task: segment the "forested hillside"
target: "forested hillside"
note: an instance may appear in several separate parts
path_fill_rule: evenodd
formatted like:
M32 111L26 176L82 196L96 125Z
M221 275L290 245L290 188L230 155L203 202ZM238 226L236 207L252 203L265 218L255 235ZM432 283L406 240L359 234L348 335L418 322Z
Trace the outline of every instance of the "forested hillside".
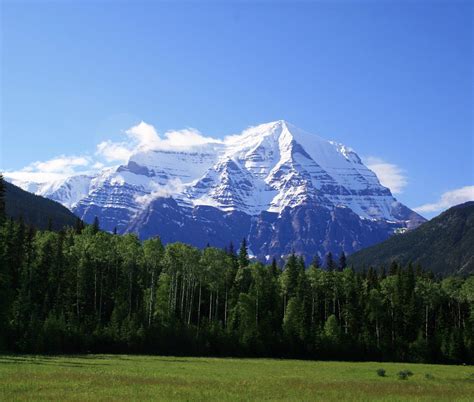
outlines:
M46 229L51 228L55 230L59 230L66 226L74 226L78 218L70 211L59 203L30 193L12 184L0 179L0 181L4 187L6 215L16 220L22 219L28 225L32 225L39 229Z
M403 264L420 264L434 272L442 275L455 274L465 275L474 273L474 202L471 201L451 208L432 220L411 231L397 235L377 245L362 250L349 257L349 262L359 267L382 266L388 267L393 260Z
M430 274L412 266L403 267L393 264L387 273L378 274L372 269L365 273L358 273L330 259L324 271L316 261L306 270L301 258L291 255L282 271L274 264L268 266L249 262L244 243L237 256L230 247L227 251L209 247L202 250L180 243L163 246L157 237L141 243L134 235L119 236L98 231L97 226L89 226L81 231L71 229L59 232L27 230L23 224L9 220L2 224L0 231L1 284L0 289L1 348L10 352L50 353L119 352L185 355L286 356L331 359L378 359L447 362L474 362L474 276L464 279L453 277L437 280Z

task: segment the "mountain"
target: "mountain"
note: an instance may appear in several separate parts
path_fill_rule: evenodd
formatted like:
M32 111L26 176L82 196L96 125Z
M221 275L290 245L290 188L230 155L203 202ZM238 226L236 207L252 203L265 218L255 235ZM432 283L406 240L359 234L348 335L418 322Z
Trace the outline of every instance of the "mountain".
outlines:
M418 263L436 273L445 274L460 274L464 275L474 273L474 200L451 208L437 217L406 233L398 234L379 244L360 251L349 257L349 263L357 267L382 266L388 267L393 260L403 264Z
M39 229L47 229L51 220L52 229L59 230L66 226L75 226L77 218L71 211L59 203L28 192L8 182L4 181L5 189L5 199L6 215L16 220L22 217L25 223L33 226Z
M414 228L426 220L395 199L388 188L381 185L375 174L364 165L358 155L348 147L306 132L281 120L249 128L240 134L227 137L223 140L210 140L199 144L136 150L126 164L106 169L93 176L74 176L60 183L37 185L36 191L67 206L86 222L91 222L98 215L103 229L111 231L116 228L119 233L133 232L143 239L159 234L165 242L184 241L199 246L211 245L224 247L231 241L238 244L246 236L252 254L262 259L282 256L295 251L309 259L316 254L323 256L329 251L350 253L386 239L396 231Z

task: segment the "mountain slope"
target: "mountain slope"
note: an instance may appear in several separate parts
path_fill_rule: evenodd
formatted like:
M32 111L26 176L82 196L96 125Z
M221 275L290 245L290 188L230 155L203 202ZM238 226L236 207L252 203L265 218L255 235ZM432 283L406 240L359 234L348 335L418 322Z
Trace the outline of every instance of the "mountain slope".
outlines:
M52 229L59 230L66 226L74 226L78 218L72 212L62 205L57 202L30 193L10 183L4 181L5 187L5 197L6 215L16 220L22 217L25 223L33 226L39 229L47 229L51 219Z
M62 183L36 185L37 193L58 200L87 222L92 222L95 216L99 217L103 229L111 231L116 228L119 233L133 232L143 239L159 234L165 241L185 241L197 245L205 244L224 245L231 241L240 243L243 237L247 238L254 254L262 259L287 254L294 250L303 254L309 259L316 254L322 256L329 251L339 253L343 249L347 254L386 239L399 229L415 227L424 222L423 218L396 200L388 188L381 185L376 175L364 165L356 153L350 148L306 132L282 120L247 128L240 134L199 143L165 148L158 146L136 150L126 164L105 169L92 176L78 176L69 178Z
M350 256L349 263L357 267L379 266L383 265L387 267L393 260L403 264L412 263L418 263L436 273L447 274L457 273L462 274L474 273L474 200L451 208L432 220L409 232L397 235L378 245L364 249Z

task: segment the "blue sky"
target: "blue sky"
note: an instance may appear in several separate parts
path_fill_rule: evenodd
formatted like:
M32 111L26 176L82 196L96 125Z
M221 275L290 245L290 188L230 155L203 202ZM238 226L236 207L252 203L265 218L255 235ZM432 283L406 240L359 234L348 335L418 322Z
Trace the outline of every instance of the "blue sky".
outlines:
M45 162L62 158L71 164L64 169L81 169L81 157L98 158L96 146L105 141L124 141L124 130L142 121L152 124L160 134L172 129L195 128L205 136L220 137L239 132L248 126L284 118L299 127L353 147L382 176L397 188L397 198L411 207L420 207L425 216L432 216L453 203L471 198L474 194L473 73L473 2L400 1L373 2L350 1L277 3L273 2L133 2L89 1L23 2L3 1L1 7L1 169L9 171L39 170L50 165Z

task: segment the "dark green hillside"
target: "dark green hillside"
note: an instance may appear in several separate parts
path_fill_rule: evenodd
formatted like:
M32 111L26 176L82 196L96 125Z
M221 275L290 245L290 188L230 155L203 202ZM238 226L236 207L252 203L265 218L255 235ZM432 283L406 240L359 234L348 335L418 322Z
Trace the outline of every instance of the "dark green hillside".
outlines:
M3 181L5 188L5 206L6 216L18 220L21 216L25 223L33 226L39 229L47 229L51 220L52 229L57 230L61 229L66 226L74 226L78 218L70 211L59 203L30 193L10 183Z
M405 265L410 262L420 264L425 268L439 274L465 274L474 273L474 202L472 201L451 208L432 220L425 223L416 229L407 233L396 235L382 243L362 250L350 256L349 263L357 267L379 266L383 264L386 268L393 260Z

